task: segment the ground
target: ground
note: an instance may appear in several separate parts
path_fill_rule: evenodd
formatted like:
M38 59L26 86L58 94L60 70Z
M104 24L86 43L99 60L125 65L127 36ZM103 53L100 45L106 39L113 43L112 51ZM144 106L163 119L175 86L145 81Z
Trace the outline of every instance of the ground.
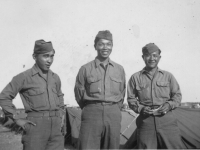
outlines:
M15 132L11 132L10 129L6 128L1 125L0 126L0 150L22 150L21 138L21 134L16 134ZM70 145L66 145L65 148L65 150L70 150L75 149Z

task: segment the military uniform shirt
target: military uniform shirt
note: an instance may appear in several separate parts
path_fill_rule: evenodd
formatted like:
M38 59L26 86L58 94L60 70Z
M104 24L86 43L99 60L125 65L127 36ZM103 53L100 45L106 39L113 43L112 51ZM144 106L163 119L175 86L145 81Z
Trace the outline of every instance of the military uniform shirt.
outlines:
M126 87L125 74L124 70L122 66L114 62L109 59L108 63L106 68L102 67L100 62L96 57L96 59L92 61L81 67L78 74L76 80L75 89L75 97L78 103L82 108L83 104L83 101L87 100L88 101L96 101L115 102L119 102L120 100L124 101L125 91Z
M36 64L31 68L26 71L21 73L14 77L13 78L11 82L4 88L0 95L0 105L7 113L11 114L15 114L16 110L13 104L12 105L12 100L14 99L18 92L20 92L19 93L24 105L26 113L34 111L40 111L59 110L60 108L64 108L64 101L63 97L64 95L61 90L61 82L59 76L50 70L49 69L47 79L44 78L41 71Z
M182 96L179 85L176 80L172 74L166 71L164 71L158 68L156 72L155 73L154 77L151 77L148 72L143 69L143 70L132 75L128 83L127 92L127 100L128 102L136 113L139 113L141 109L145 106L158 106L163 104L167 101L169 103L172 109L180 105L182 97Z

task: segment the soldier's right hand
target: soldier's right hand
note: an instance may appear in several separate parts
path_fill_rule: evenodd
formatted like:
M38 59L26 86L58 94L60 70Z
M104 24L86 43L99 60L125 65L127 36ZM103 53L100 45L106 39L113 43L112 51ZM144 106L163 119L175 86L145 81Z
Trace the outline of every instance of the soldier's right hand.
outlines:
M144 107L143 107L140 113L144 115L148 115L153 114L153 112L150 107L146 106Z
M14 121L16 122L15 123L19 126L23 128L25 131L25 125L28 123L33 125L36 126L36 124L28 120L24 119L18 119Z

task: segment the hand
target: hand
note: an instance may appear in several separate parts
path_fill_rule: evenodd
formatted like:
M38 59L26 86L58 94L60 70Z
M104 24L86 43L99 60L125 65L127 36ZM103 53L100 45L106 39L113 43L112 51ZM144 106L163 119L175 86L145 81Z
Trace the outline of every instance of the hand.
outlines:
M171 107L169 103L164 103L162 107L158 110L158 112L164 115L169 111L170 111Z
M29 123L35 126L36 126L36 124L28 120L22 119L18 119L14 121L16 122L15 123L19 126L25 130L25 124Z
M140 113L144 115L149 115L153 114L153 112L150 107L146 106L144 107L143 107Z

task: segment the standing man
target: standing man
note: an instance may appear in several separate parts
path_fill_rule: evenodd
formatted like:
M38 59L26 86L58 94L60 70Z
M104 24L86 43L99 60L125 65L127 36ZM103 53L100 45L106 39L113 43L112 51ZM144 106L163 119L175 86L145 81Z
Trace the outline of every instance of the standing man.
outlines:
M76 79L75 90L75 97L77 102L82 109L81 125L79 139L79 149L118 149L120 141L121 117L121 113L120 109L122 104L124 100L125 92L125 74L124 70L122 66L112 61L109 57L112 51L113 46L113 42L112 35L108 30L104 31L99 31L96 37L94 42L94 46L97 52L97 57L92 61L82 66L80 69Z
M12 80L3 90L0 95L0 105L3 109L6 115L10 116L16 123L18 125L22 127L25 131L22 137L23 149L26 150L64 150L64 138L61 132L62 120L64 113L64 102L63 97L64 95L61 90L61 82L59 76L50 70L50 66L52 65L54 57L55 51L52 46L52 42L46 42L43 40L39 40L35 42L33 58L35 61L35 65L30 69L15 76ZM27 114L27 119L21 119L17 117L16 109L12 103L12 101L18 93L19 93L23 102L25 110Z
M161 51L154 43L150 43L145 46L142 49L143 54L142 57L146 65L144 69L132 75L128 83L127 91L128 95L127 100L131 109L135 112L140 114L136 121L138 131L137 140L139 149L155 149L159 148L166 149L179 149L184 148L181 140L180 133L177 123L177 120L172 113L173 109L174 109L180 105L182 97L179 85L176 80L172 74L166 71L159 69L157 66L161 57L160 55Z

